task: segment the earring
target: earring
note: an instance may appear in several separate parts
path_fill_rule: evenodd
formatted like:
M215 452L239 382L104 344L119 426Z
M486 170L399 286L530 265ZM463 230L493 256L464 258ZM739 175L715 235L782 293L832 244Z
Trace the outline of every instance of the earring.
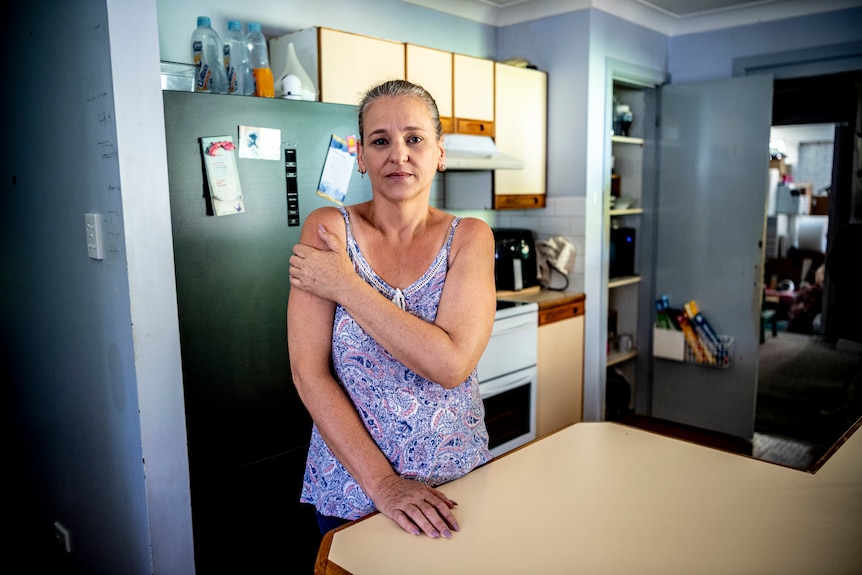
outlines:
M363 180L366 173L366 171L365 171L360 168L358 168L357 170L361 175L361 177Z
M442 172L446 171L446 165L443 163L441 163L438 168L438 171Z

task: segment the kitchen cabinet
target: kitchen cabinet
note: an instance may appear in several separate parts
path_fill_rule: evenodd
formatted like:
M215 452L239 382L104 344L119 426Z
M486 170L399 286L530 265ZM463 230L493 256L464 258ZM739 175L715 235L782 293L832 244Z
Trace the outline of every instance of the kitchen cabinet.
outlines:
M284 68L287 46L292 41L299 60L308 74L317 79L317 88L322 102L357 105L365 91L377 83L392 79L405 79L405 43L364 36L320 27L314 27L271 39L269 45L271 62L274 74L279 75Z
M474 209L515 209L544 208L546 203L547 129L547 72L498 63L492 60L322 28L315 27L274 38L270 42L270 54L274 72L278 77L284 69L288 43L293 43L300 63L311 76L317 79L320 101L356 105L367 88L387 79L403 78L423 86L431 93L437 103L444 133L491 136L500 152L522 160L525 167L515 170L495 170L490 184L493 188L493 199Z
M538 337L537 378L537 438L582 420L583 382L583 370L584 298L582 294L574 297L562 298L548 306L540 303Z
M547 72L495 63L495 143L499 151L522 160L524 164L523 170L497 170L494 174L494 209L507 209L541 208L545 206L547 151Z
M434 98L437 105L444 133L452 133L454 129L453 106L453 53L411 44L406 44L406 79L411 82L423 86Z
M458 133L489 136L494 137L495 129L494 123L495 119L494 100L495 87L494 72L494 61L460 54L453 54L453 102L455 121L454 132Z
M584 365L584 325L585 295L581 292L562 292L531 287L517 292L498 292L498 299L525 302L535 302L538 306L536 421L536 437L542 436L582 420Z

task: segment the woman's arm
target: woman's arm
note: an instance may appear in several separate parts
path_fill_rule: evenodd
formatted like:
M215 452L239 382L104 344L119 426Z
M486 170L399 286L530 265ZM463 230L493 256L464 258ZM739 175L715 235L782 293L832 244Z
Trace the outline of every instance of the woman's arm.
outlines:
M393 519L407 531L416 534L421 531L433 537L440 535L449 536L449 529L458 530L457 523L450 509L454 504L440 492L417 482L400 478L368 433L357 414L352 402L330 372L331 341L334 317L335 303L299 289L291 289L288 302L287 325L289 354L293 380L300 397L332 452L358 482L381 512ZM325 210L311 215L302 231L301 241L310 245L323 245L317 233L317 226L324 222L333 229L338 229L338 221L341 217L336 210L333 215Z
M318 229L318 244L296 245L291 262L291 278L296 286L343 305L360 326L402 363L423 377L450 389L463 383L478 363L490 336L496 306L494 280L494 236L486 223L476 219L464 218L454 234L447 275L435 322L431 324L400 309L356 275L345 249L341 229L327 224Z

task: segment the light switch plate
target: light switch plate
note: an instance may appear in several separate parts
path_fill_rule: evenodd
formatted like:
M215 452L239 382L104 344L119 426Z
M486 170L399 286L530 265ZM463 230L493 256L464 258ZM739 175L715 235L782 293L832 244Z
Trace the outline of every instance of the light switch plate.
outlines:
M88 256L93 259L99 260L103 259L103 243L102 230L102 218L100 214L87 213L85 216L85 223L87 243L87 248Z

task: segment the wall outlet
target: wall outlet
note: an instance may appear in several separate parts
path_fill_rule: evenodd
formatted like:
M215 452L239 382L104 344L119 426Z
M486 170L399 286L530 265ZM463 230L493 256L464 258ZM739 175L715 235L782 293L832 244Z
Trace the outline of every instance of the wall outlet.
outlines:
M93 259L99 260L103 260L103 248L102 225L102 219L101 214L85 213L85 224L88 256Z
M54 522L54 528L55 538L60 546L64 549L66 553L71 553L71 538L69 530L63 526L60 522Z

